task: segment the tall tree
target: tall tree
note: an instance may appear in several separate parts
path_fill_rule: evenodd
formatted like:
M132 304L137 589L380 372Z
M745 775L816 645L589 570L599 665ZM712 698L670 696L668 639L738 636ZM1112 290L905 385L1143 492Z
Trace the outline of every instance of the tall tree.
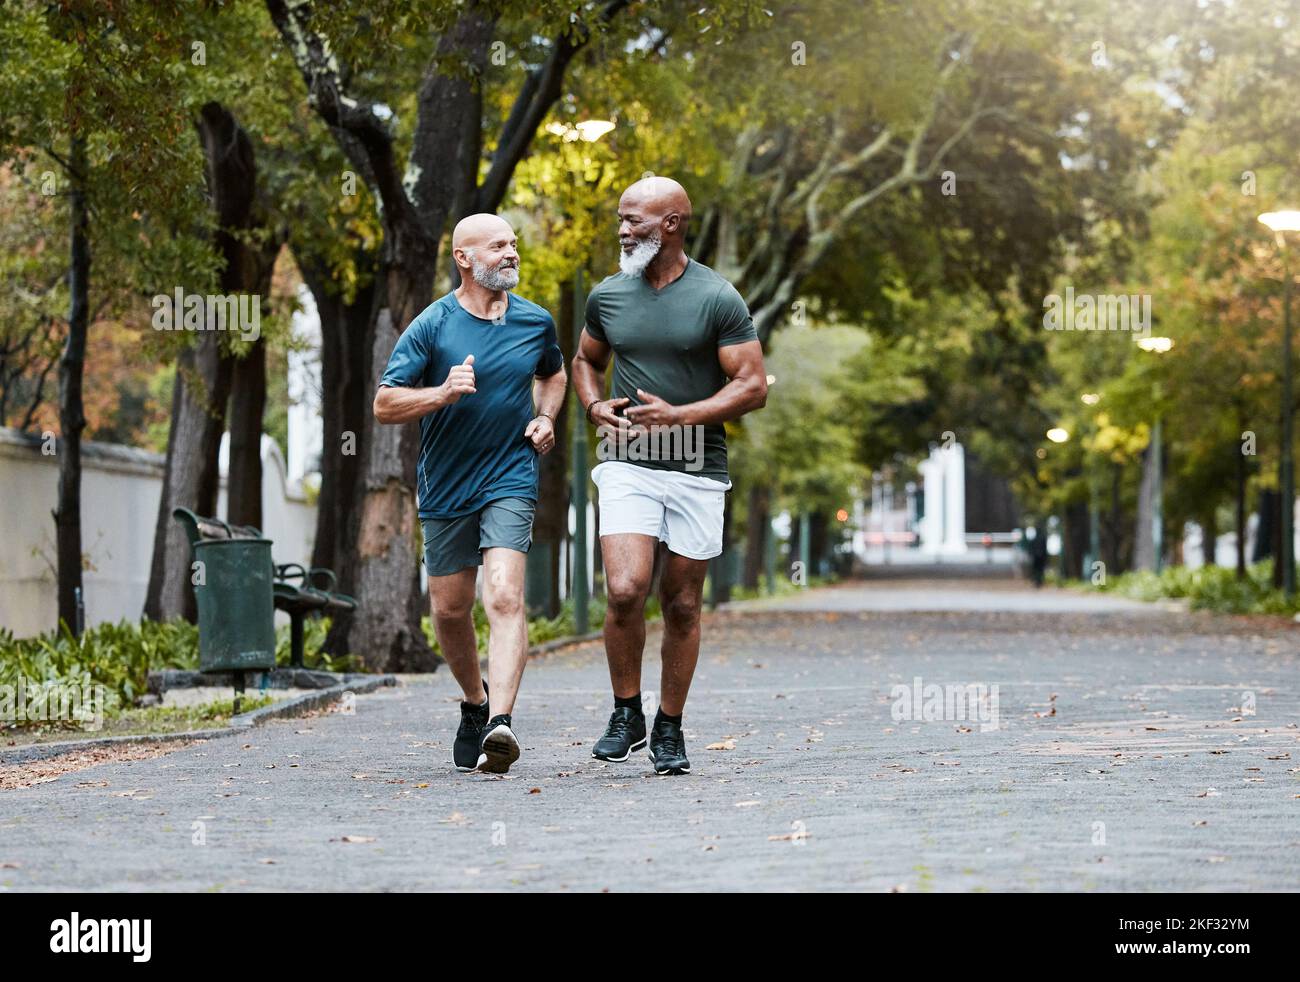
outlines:
M486 173L482 173L485 115L482 82L503 15L528 22L531 9L522 5L474 2L422 11L417 18L432 35L419 81L405 169L399 164L398 131L391 108L358 87L348 58L358 50L355 35L360 29L370 45L385 28L383 16L359 22L359 11L346 4L327 13L311 3L268 0L266 6L302 76L310 105L328 126L351 164L375 193L382 219L383 244L373 318L356 350L363 380L375 380L401 332L433 298L440 238L451 219L474 210L496 210L537 129L561 93L564 74L579 51L629 4L625 0L545 10L560 27L551 27L541 63L526 72L495 142ZM360 457L355 506L351 509L345 579L364 601L346 627L349 647L376 668L417 668L431 665L431 655L419 624L424 609L418 578L418 527L413 481L418 441L414 426L381 427L366 413L359 436Z

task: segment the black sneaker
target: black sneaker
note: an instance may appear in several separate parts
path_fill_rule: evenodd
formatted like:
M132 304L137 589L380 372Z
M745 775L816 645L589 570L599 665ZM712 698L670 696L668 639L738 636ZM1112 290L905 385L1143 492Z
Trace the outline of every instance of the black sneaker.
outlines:
M649 743L649 755L657 775L675 775L688 774L691 767L686 756L684 739L680 724L659 717L655 722Z
M520 748L517 740L511 729L511 716L507 714L499 714L491 719L485 727L476 769L489 773L507 773L510 767L520 756Z
M630 752L646 747L646 725L644 715L636 710L628 707L616 707L611 716L604 735L594 745L592 753L593 758L614 762L622 762L628 760Z
M488 721L489 713L489 705L486 700L481 706L461 701L461 720L453 747L453 761L458 770L464 772L473 770L477 765L483 731ZM487 685L484 681L484 691L487 692Z

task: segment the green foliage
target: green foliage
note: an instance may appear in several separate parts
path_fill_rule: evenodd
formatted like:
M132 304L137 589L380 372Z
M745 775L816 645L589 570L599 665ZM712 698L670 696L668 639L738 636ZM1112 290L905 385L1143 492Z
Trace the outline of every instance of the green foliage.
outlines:
M1204 566L1194 569L1183 566L1165 567L1159 575L1149 571L1135 571L1107 578L1105 584L1095 588L1139 600L1152 601L1167 598L1189 600L1191 608L1231 614L1261 614L1284 615L1300 612L1300 604L1287 601L1283 592L1272 586L1272 562L1262 562L1248 567L1245 578L1238 578L1234 569L1220 566Z
M108 701L105 713L114 713L134 704L134 699L146 692L148 672L167 668L198 669L198 628L182 620L158 623L154 622L101 624L88 629L77 639L64 624L60 631L18 641L8 631L0 631L0 684L16 685L21 676L29 686L33 681L63 685L104 685Z

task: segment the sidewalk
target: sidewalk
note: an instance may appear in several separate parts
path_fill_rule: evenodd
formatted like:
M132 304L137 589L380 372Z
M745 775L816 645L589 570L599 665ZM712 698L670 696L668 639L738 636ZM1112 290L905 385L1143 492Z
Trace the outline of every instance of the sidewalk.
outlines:
M1053 592L966 584L867 585L812 591L764 611L755 604L709 617L685 727L694 773L683 778L654 778L644 756L610 765L589 757L612 703L599 641L533 661L514 717L525 753L508 777L457 774L449 764L459 697L449 673L358 697L355 714L271 722L244 738L192 745L165 755L92 767L0 795L0 888L18 890L476 890L1293 890L1300 886L1300 687L1296 632L1232 619L1110 606L1075 607ZM1000 728L984 732L976 721L896 721L891 687L922 683L998 685ZM658 689L657 630L649 630L644 686ZM1002 597L999 611L970 610L971 590ZM900 609L915 601L934 612Z

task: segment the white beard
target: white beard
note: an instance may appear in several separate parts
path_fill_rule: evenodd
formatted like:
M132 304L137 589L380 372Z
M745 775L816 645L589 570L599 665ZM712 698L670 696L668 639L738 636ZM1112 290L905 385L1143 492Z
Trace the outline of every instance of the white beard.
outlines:
M471 260L472 276L476 283L485 289L495 292L512 290L518 285L519 279L518 267L502 265L491 268L477 259L472 251L465 249L467 256Z
M620 251L619 264L622 273L635 277L640 277L650 263L659 253L662 243L662 236L657 231L646 239L640 240L630 254Z

